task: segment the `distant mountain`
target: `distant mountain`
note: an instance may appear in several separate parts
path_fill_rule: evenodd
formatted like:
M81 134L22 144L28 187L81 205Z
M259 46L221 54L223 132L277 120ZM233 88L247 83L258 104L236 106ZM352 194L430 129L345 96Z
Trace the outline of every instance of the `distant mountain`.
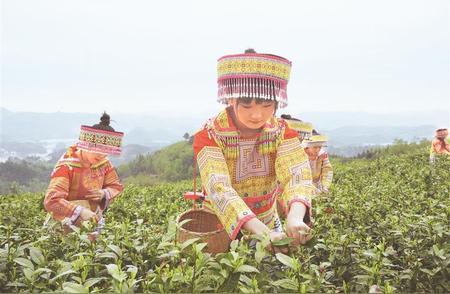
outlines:
M49 113L17 112L12 112L4 108L0 108L1 119L0 130L0 137L2 142L8 141L23 142L63 139L65 140L69 139L76 140L79 134L80 125L92 125L98 123L101 114L73 113L65 113L61 112ZM197 129L201 126L201 119L191 118L183 118L171 117L170 115L158 117L144 114L120 114L111 114L112 121L110 125L118 131L125 132L124 144L138 144L150 146L155 145L161 147L180 140L185 132L191 132Z
M401 139L407 141L417 141L423 138L431 139L435 128L449 125L449 114L448 110L428 111L404 113L381 114L358 112L317 112L291 113L292 116L312 123L319 132L326 134L329 138L329 149L335 151L338 155L353 156L359 150L366 150L365 146L390 144L396 139ZM1 120L0 129L0 161L4 161L11 156L22 158L31 155L49 155L53 161L60 151L76 141L81 124L92 125L98 122L100 114L55 112L51 113L14 112L0 107ZM125 113L111 113L112 121L111 125L117 130L125 132L124 142L124 151L122 157L114 159L117 165L128 161L137 155L151 152L181 140L186 131L191 135L203 125L208 116L200 117L195 115L187 117L175 117L168 113L162 113L158 116L145 114ZM284 112L280 110L279 115Z
M54 139L60 139L77 138L81 123L90 123L92 124L97 121L98 116L93 114L71 113L64 113L60 112L52 113L14 112L9 111L4 108L1 108L1 120L0 137L4 143L4 141L26 142Z
M431 125L437 127L445 127L450 125L450 109L440 109L438 110L429 110L417 112L401 112L384 114L363 112L309 112L291 113L292 116L312 123L317 128L330 130L350 126L376 127L383 126L393 126L397 127L404 126L412 126ZM279 114L283 113L281 110Z
M12 112L4 108L0 108L1 119L0 130L0 141L28 142L55 139L77 139L79 132L80 124L92 125L98 122L100 114L76 113L65 113L61 112L49 113ZM182 117L176 117L168 113L163 113L158 116L153 115L128 113L111 113L113 121L111 125L117 130L125 132L124 144L137 144L149 146L162 146L179 141L185 132L192 133L199 129L210 116L199 117L195 115ZM293 116L312 123L319 130L334 130L344 127L360 126L365 127L388 127L421 126L425 125L436 127L448 126L450 122L449 110L444 110L382 114L359 112L309 112L291 113ZM377 135L380 129L374 128L369 131ZM284 112L279 110L278 115Z
M123 146L122 153L119 157L113 156L109 157L112 163L116 166L127 163L128 162L135 159L138 155L149 154L155 151L160 148L146 146L135 144L131 144Z
M29 156L29 155L42 154L46 153L46 149L45 148L42 144L29 142L18 142L2 141L1 146L0 148L1 152L8 153L16 157L23 158Z
M334 146L356 146L379 145L384 145L392 143L396 139L401 139L405 141L419 141L423 139L431 139L436 126L428 125L424 125L422 126L411 127L397 126L379 126L375 127L369 126L356 126L342 127L330 130L323 130L323 133L327 135L329 139L329 145Z

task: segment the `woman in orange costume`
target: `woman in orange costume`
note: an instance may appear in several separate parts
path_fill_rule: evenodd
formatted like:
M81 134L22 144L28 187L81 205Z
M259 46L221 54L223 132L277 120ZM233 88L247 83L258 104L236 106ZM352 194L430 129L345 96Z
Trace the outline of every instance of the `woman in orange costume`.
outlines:
M50 212L55 220L62 221L67 225L75 225L79 226L81 222L91 220L99 221L99 228L102 228L104 222L102 213L113 200L123 189L115 169L107 157L108 154L119 155L121 151L121 144L123 133L114 131L109 125L110 116L104 113L99 124L92 126L82 126L77 144L70 147L57 163L51 175L51 180L45 196L44 203L45 209Z
M450 145L447 141L448 133L448 129L444 128L440 128L442 129L437 129L435 133L435 137L432 142L430 150L430 162L432 163L435 161L436 155L449 155L450 153Z
M272 241L281 239L285 237L277 212L276 203L279 197L287 216L286 231L288 236L295 238L296 243L305 244L311 237L310 231L312 207L312 198L315 193L308 158L298 141L297 133L289 128L284 120L275 118L276 109L287 106L287 84L290 72L291 62L282 57L270 54L259 54L252 50L248 50L243 54L239 54L224 56L218 60L218 100L227 105L225 109L207 122L201 130L195 134L193 146L210 209L215 212L231 239L235 239L243 230L249 233L263 235L267 233Z

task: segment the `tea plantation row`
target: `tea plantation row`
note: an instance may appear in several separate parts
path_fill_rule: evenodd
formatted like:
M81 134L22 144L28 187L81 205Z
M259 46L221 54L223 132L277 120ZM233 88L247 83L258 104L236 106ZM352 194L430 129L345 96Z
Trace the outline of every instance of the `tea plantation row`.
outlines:
M42 225L46 216L42 204L43 194L28 194L0 196L0 292L35 291L97 292L212 292L219 291L234 292L364 292L380 290L386 292L449 292L450 234L449 230L450 208L450 159L441 159L430 169L425 151L419 150L413 154L384 156L370 161L364 159L343 163L335 161L334 185L330 195L318 197L314 203L315 227L313 240L306 246L288 256L280 254L275 256L264 249L264 239L254 248L250 248L246 240L233 242L230 252L213 257L200 251L204 244L196 242L176 243L174 239L177 228L173 219L192 205L182 199L183 192L192 189L190 181L146 187L128 186L118 200L112 204L107 214L107 227L95 244L87 239L88 227L63 237L59 224Z

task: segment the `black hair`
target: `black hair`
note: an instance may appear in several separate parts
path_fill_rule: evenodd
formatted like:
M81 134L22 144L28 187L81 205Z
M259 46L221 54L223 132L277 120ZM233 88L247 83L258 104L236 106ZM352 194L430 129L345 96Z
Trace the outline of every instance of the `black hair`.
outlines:
M278 101L270 99L257 98L247 97L242 97L237 99L236 100L236 105L241 104L239 103L248 104L246 105L250 104L254 100L256 104L260 104L268 102L275 102L275 112L278 108Z
M114 132L115 130L110 125L110 117L105 111L102 115L99 123L92 126L93 128L101 130L112 131Z
M289 120L297 121L302 122L302 120L292 117L290 114L283 114L282 113L281 118Z

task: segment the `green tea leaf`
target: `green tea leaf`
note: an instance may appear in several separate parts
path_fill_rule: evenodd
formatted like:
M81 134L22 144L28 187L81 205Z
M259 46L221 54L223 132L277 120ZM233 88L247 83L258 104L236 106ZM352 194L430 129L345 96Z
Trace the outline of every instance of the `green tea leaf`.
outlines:
M24 258L15 258L14 261L19 264L27 268L29 268L34 271L34 267L33 263L29 260Z
M256 268L252 266L248 265L242 265L238 267L235 271L236 272L245 273L249 273L253 272L255 273L259 273L259 270Z
M272 241L272 245L276 247L286 246L288 245L296 239L291 237L287 237L285 238L284 238L280 240L278 240Z
M296 266L293 259L290 257L282 253L277 253L276 256L277 260L278 260L283 264L289 267L290 268L295 270L296 268Z
M42 273L52 273L53 271L47 268L39 268L34 271L34 275L38 275Z
M280 287L284 289L298 291L299 289L299 285L297 280L294 280L286 278L284 279L283 279L272 282L272 286L273 285L277 287Z
M30 252L30 256L33 261L38 265L42 265L45 261L45 259L40 249L33 247L31 247L29 248Z
M183 220L178 223L177 224L178 227L180 228L184 226L186 224L192 221L192 219L187 219Z
M127 277L125 273L124 273L119 269L117 265L113 264L110 264L106 265L108 273L116 280L119 282L123 282Z
M119 258L118 257L117 254L116 254L112 252L105 252L98 254L97 258L111 258L115 260Z
M121 258L122 256L122 251L118 246L111 244L106 247L110 248L117 256L117 257Z
M85 286L70 282L67 282L63 284L63 289L65 292L72 293L89 293L89 289L86 287Z
M102 277L98 278L91 278L87 280L86 281L84 284L85 287L90 288L101 281L106 279L105 277Z
M34 281L33 271L29 268L25 267L24 269L23 267L23 272L26 278L30 281Z
M65 271L57 275L51 279L50 278L50 283L52 283L57 280L57 279L65 276L70 274L77 273L73 270L71 269L66 271Z
M202 238L191 238L193 239L189 239L184 242L180 245L180 248L183 252L183 250L196 242Z

